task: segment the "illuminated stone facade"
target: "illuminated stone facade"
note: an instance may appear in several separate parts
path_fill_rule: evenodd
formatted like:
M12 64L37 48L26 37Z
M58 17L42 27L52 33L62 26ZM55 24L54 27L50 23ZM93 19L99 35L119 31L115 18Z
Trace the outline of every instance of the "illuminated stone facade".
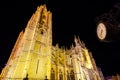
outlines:
M113 75L108 77L107 76L105 80L120 80L120 75L118 74L117 75Z
M103 80L103 76L101 76L93 58L92 55L85 46L83 42L81 42L79 38L75 37L74 41L76 45L72 45L70 49L67 49L63 47L61 49L57 43L56 46L53 46L52 43L52 14L49 10L48 12L45 5L41 5L43 6L39 6L36 11L32 16L29 21L26 28L25 27L25 31L22 31L19 36L13 49L8 61L6 65L3 69L1 73L0 80L24 80L25 78L29 80L43 80L46 78L49 80Z

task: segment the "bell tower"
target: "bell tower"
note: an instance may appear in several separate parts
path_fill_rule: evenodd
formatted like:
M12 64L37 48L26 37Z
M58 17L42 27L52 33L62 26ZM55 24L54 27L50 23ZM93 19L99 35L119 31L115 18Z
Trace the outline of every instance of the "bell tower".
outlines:
M51 56L52 40L52 15L50 11L47 11L46 6L47 5L43 5L43 6L38 7L36 12L35 14L36 16L38 12L39 17L38 15L38 23L37 21L36 26L33 42L31 53L32 52L30 59L31 57L31 60L28 72L28 77L31 78L35 77L37 79L45 79L46 76L48 80L49 78L50 80L51 60Z
M37 33L36 34L38 42L39 41L44 44L51 45L52 45L52 25L51 27L52 21L51 14L48 10L47 12L46 5L43 5L41 11L39 12L40 14L39 16L39 20L37 24L37 30L36 28ZM39 8L38 9L39 11Z
M31 47L33 47L31 59L32 61L30 63L30 67L28 71L29 75L28 73L29 78L31 78L35 77L39 79L44 79L46 76L49 80L50 78L50 74L51 70L50 72L51 66L51 56L52 40L52 16L50 12L48 10L47 12L46 5L44 5L40 7L39 6L36 12L38 11L39 15L38 17L38 21L36 27L34 38L33 42L33 46Z
M12 51L9 59L6 65L2 71L1 76L1 77L3 80L14 79L18 79L23 80L23 78L27 78L26 77L30 79L37 79L44 80L45 78L50 79L51 60L51 56L52 40L52 13L49 11L47 11L46 5L42 5L42 6L37 7L37 9L35 13L33 14L28 23L26 29L25 27L25 31L22 31L19 36L14 47Z

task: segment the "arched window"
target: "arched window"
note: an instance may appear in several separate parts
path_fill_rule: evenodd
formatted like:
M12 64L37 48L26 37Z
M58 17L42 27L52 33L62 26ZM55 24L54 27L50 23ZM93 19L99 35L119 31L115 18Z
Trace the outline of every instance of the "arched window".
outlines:
M59 80L63 80L63 74L60 68L59 73Z
M55 80L55 73L53 68L51 68L51 80Z
M41 28L40 34L43 35L44 34L44 30L42 29Z
M75 80L75 77L74 72L75 71L71 70L70 75L71 80Z
M70 74L67 69L67 80L70 80Z

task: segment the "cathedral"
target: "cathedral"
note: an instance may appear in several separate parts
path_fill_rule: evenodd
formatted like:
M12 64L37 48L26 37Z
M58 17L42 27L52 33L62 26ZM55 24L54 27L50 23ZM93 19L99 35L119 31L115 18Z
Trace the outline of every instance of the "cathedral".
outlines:
M59 48L59 44L53 45L52 40L52 14L51 12L47 10L46 5L40 5L42 6L38 6L37 9L28 22L27 26L26 26L25 30L21 31L15 44L12 51L10 56L6 65L3 69L0 75L0 80L104 80L104 78L101 70L97 67L95 62L92 56L91 52L89 52L85 45L82 41L80 41L79 37L74 36L74 45L71 45L70 49L68 49L64 47Z

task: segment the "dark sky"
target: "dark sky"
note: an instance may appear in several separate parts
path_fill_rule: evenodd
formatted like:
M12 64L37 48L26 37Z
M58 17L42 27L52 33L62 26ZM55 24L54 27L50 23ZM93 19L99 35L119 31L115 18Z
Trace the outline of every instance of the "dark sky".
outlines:
M0 2L0 27L1 25L0 34L0 71L5 65L9 57L16 40L21 30L22 31L26 26L28 21L32 15L35 11L37 7L38 6L45 3L49 11L50 10L52 12L53 16L53 44L54 46L58 42L60 46L65 46L69 48L69 47L73 42L74 44L74 35L79 36L81 40L85 43L87 48L91 51L98 67L100 67L104 75L105 76L114 75L118 73L119 75L120 73L120 49L119 44L120 46L120 41L107 43L101 42L97 39L96 32L96 23L95 19L99 16L106 12L108 12L115 4L119 2L119 0L92 0L94 1L88 0L67 0L69 1L61 0L28 0L21 1L23 0L10 1L12 0L6 1L5 0L2 2Z

